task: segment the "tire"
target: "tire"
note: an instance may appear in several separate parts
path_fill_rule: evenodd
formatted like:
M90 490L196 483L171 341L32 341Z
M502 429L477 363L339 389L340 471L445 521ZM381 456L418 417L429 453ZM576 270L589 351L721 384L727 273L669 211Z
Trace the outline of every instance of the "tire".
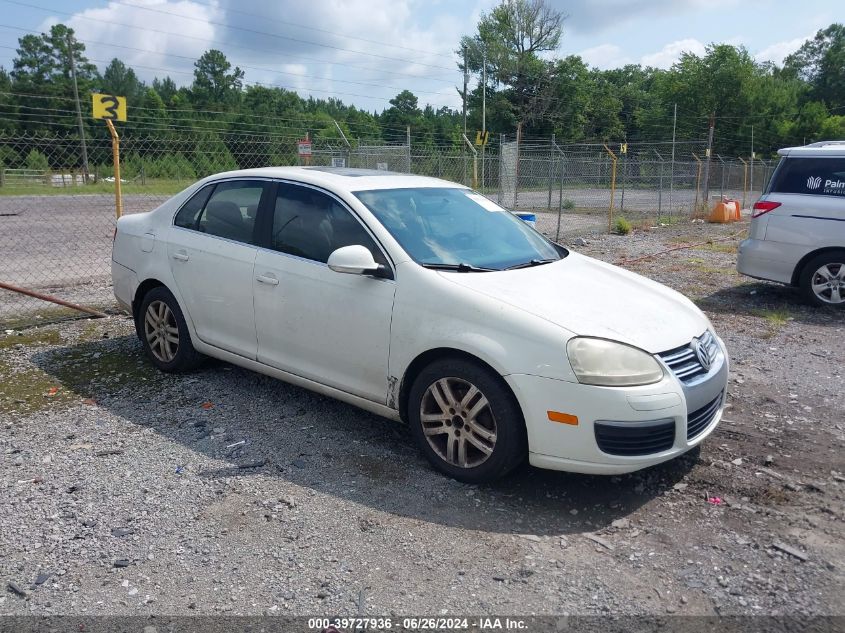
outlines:
M194 349L188 328L182 312L173 294L165 286L159 286L150 290L143 298L136 321L136 329L147 356L159 370L169 373L187 371L197 367L203 357Z
M845 249L823 253L813 258L803 266L799 279L799 285L804 298L813 305L820 306L830 306L845 309Z
M416 377L409 394L407 416L415 439L421 450L435 469L457 480L469 483L491 482L505 475L523 462L527 454L527 439L523 415L514 397L501 377L479 364L461 358L445 358L433 362Z

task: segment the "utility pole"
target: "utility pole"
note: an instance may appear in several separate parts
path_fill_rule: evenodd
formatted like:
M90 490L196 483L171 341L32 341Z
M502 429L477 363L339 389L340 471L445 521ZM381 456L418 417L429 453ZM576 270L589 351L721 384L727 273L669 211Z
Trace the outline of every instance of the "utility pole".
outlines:
M486 170L485 153L487 136L486 127L486 81L487 77L486 70L486 46L483 50L482 89L482 144L481 148L482 158L482 177L481 186L483 191L486 181Z
M89 171L87 149L79 96L78 89L75 62L73 54L73 40L70 33L68 33L66 39L67 44L75 103L76 107L78 128L81 144L81 152L83 176L84 182L88 183Z
M709 183L711 159L712 147L715 123L715 111L710 116L709 124L708 143L706 154L706 159L704 175L704 203L705 207L709 207Z
M671 218L672 213L674 174L675 146L677 113L677 102L674 106L672 141L671 151L670 174L669 210L669 214Z

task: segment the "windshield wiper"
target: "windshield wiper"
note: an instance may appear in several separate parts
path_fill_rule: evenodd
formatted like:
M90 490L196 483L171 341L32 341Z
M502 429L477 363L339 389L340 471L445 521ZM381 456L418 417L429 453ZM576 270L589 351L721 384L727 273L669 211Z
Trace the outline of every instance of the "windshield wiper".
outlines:
M537 266L554 262L560 259L553 259L531 259L530 261L517 264L508 267L503 270L509 270L525 268Z
M420 264L425 268L437 270L443 270L459 272L488 272L498 270L492 268L478 267L465 263L452 264L446 263L436 263L428 262Z

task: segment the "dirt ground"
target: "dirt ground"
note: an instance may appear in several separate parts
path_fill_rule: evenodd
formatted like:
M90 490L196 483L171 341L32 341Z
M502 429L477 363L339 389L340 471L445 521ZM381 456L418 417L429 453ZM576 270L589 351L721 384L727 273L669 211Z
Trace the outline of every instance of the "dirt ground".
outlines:
M0 614L554 614L844 615L843 434L845 411L842 352L845 314L803 305L794 290L741 277L735 271L736 237L625 265L681 291L701 306L727 344L732 363L728 409L721 424L697 454L627 476L599 477L541 471L527 466L493 486L467 486L433 473L415 448L405 428L343 404L223 363L210 362L195 373L171 377L156 372L144 359L127 317L77 321L8 332L0 340L0 580L9 590L0 595ZM579 251L614 263L681 245L732 236L748 225L715 226L685 222L619 236L589 236Z

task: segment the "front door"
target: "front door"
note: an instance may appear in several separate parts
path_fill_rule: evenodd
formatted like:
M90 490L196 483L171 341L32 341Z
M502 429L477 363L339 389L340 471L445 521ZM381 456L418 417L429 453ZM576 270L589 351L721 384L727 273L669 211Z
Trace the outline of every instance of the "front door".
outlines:
M320 190L305 185L279 183L274 203L266 208L272 217L269 235L258 252L255 262L254 295L259 361L305 378L384 404L387 397L390 328L395 286L394 280L333 272L326 264L329 254L342 246L360 244L370 249L376 261L390 267L386 256L358 218L338 199Z

